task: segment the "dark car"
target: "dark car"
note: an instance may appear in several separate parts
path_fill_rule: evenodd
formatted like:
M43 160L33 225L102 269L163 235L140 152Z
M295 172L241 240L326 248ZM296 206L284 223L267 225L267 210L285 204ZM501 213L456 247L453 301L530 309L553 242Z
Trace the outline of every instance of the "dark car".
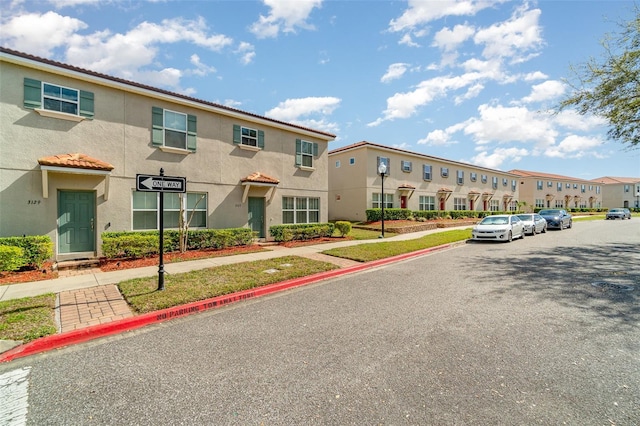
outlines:
M562 230L566 228L572 228L572 217L566 210L562 209L545 209L540 211L537 213L546 220L548 229L557 229Z
M631 219L631 214L629 209L625 208L614 208L607 211L606 215L606 219Z

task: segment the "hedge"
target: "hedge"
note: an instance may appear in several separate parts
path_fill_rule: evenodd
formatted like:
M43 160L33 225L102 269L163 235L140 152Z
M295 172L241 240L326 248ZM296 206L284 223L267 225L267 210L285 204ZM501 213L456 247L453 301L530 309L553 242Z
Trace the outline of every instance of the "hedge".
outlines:
M351 232L352 226L350 222L348 221L336 221L335 224L335 230L336 228L342 237L343 237L347 235Z
M27 266L39 268L48 260L53 257L53 243L49 236L25 236L21 237L6 237L0 238L0 245L5 246L20 247L23 251L20 260L14 261L23 264L20 266Z
M0 245L0 272L10 271L14 271L20 268L25 265L24 258L24 250L20 247L14 246Z
M297 240L306 240L323 237L331 237L335 229L335 225L332 223L312 223L310 224L298 224L276 225L270 227L269 230L270 235L278 242L283 242Z
M122 232L102 232L102 254L107 258L143 257L159 253L159 231L126 231ZM253 241L254 235L253 231L247 228L232 228L228 229L201 229L188 231L187 250L208 249L219 249L234 246L248 245ZM163 235L163 252L179 251L179 230L166 230Z

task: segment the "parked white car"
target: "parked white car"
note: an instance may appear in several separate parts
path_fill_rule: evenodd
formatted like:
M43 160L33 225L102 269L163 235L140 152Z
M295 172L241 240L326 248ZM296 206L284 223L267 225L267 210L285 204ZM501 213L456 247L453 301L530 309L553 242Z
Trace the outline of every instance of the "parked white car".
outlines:
M524 214L518 214L518 216L523 222L525 229L525 234L534 236L539 233L545 233L547 229L547 222L543 217L538 214L534 213L528 213Z
M523 221L516 215L491 215L484 218L472 228L472 240L480 240L495 241L510 242L515 238L524 238L525 234L525 229Z

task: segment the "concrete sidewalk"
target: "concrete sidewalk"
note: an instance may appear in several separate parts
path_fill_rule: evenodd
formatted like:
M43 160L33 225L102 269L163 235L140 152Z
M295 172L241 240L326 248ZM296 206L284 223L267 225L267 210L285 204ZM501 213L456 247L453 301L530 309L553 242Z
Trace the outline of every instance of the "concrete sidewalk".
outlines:
M107 272L103 272L96 268L73 275L49 280L0 286L0 301L35 296L47 293L56 293L56 318L59 333L66 333L89 327L133 317L133 313L117 288L118 283L129 279L151 277L158 274L158 265L154 266ZM326 255L320 252L333 248L387 241L399 241L419 238L425 235L455 229L465 229L469 226L455 228L440 228L433 230L396 235L385 239L361 240L353 240L291 248L280 246L265 246L268 250L261 252L165 264L164 269L167 275L181 273L218 266L294 255L332 263L342 268L349 268L362 263ZM7 351L21 344L21 342L7 341L0 340L0 353Z

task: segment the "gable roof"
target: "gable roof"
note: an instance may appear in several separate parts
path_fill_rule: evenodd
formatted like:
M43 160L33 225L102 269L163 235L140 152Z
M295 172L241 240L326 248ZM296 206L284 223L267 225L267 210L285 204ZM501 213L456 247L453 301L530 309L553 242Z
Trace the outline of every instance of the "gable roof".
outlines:
M640 178L618 177L603 176L605 177L596 178L591 181L605 184L633 184L640 183Z
M294 128L302 132L328 141L335 139L336 135L331 133L273 119L253 113L181 94L97 72L17 51L0 46L0 60L40 69L64 71L76 78L83 78L97 84L109 85L115 87L133 89L147 96L152 95L173 101L180 101L202 109L213 110L220 113L259 122L261 121L276 127Z
M102 161L81 153L72 153L68 154L62 154L44 157L38 159L38 163L43 166L73 168L91 170L110 171L114 169L114 166L106 162Z
M510 173L516 174L522 177L530 177L550 179L568 180L577 181L583 181L588 182L588 180L571 177L555 174L533 171L528 171L516 169L510 171Z

